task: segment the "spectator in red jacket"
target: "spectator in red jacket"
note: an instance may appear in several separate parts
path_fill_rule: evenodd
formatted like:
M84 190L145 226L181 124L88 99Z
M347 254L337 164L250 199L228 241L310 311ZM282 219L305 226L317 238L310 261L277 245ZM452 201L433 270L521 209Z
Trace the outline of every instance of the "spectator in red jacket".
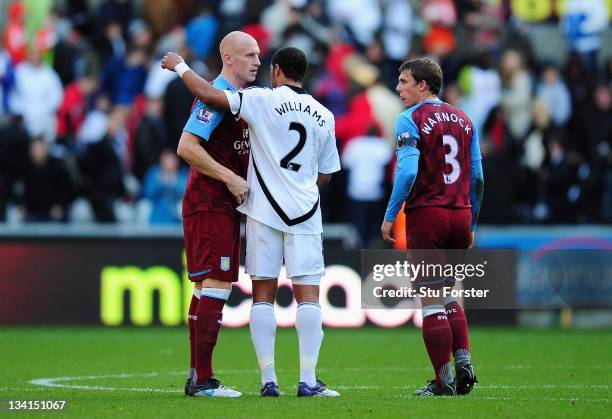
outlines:
M59 141L69 145L73 145L75 137L86 115L89 100L98 87L98 77L94 74L88 74L67 86L64 92L64 96L57 115L57 128Z

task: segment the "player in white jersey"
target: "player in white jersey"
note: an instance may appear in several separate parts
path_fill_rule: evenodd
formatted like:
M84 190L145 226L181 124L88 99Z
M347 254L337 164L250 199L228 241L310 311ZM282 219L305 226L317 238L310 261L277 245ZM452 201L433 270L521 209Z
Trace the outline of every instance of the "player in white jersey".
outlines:
M300 361L300 379L297 396L340 396L337 392L329 389L314 374L323 337L321 311L319 304L319 284L324 272L322 248L322 224L318 186L329 182L332 173L341 169L336 145L333 114L301 88L307 68L307 59L301 50L289 47L280 49L273 55L270 74L274 88L249 88L233 93L219 91L189 69L181 57L169 52L162 61L162 67L176 71L193 94L204 103L219 109L228 109L249 124L251 154L247 179L250 189L248 199L237 209L247 215L246 238L246 271L253 279L253 299L250 328L262 375L261 396L279 396L279 389L274 367L274 343L276 327L273 305L276 297L278 276L284 259L288 278L292 280L294 294L297 302L296 325L299 339Z

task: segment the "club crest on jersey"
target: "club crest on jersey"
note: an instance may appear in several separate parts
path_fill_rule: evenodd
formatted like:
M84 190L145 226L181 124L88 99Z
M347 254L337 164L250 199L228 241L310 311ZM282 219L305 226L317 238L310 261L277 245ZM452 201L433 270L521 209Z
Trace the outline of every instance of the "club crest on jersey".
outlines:
M197 116L197 120L203 123L207 124L211 122L213 116L213 112L205 108L201 108L198 112Z
M230 257L221 257L220 268L223 271L229 271L230 269Z

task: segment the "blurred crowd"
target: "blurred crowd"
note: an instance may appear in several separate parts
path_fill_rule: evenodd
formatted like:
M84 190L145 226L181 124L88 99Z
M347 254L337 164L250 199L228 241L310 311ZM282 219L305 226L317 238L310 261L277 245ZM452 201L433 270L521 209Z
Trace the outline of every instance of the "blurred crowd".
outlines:
M481 224L540 223L612 223L612 63L610 46L610 2L599 0L255 0L0 0L2 44L0 51L0 221L112 222L165 224L180 223L180 200L185 187L187 168L174 153L193 98L174 73L160 69L159 60L165 51L178 51L201 76L211 79L221 70L218 41L231 30L243 30L257 39L261 50L262 69L255 84L267 85L270 56L280 46L291 45L305 50L310 64L305 87L334 113L343 170L322 193L327 222L354 222L364 243L376 237L392 181L394 162L394 120L403 107L394 91L401 61L426 54L440 61L445 77L442 99L463 108L473 119L480 133L486 184Z

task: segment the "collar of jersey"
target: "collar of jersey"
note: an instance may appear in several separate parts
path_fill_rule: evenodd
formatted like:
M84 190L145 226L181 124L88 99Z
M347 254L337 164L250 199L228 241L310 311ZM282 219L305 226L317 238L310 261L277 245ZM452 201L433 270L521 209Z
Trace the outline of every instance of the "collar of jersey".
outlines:
M227 81L223 76L220 75L214 80L213 85L214 87L221 90L230 90L233 92L237 91L232 84Z
M295 86L284 84L283 86L290 88L290 89L299 94L308 94L306 90L302 88Z
M408 112L411 113L424 104L431 103L439 104L440 103L444 103L440 98L436 99L424 100L418 103L407 109Z

